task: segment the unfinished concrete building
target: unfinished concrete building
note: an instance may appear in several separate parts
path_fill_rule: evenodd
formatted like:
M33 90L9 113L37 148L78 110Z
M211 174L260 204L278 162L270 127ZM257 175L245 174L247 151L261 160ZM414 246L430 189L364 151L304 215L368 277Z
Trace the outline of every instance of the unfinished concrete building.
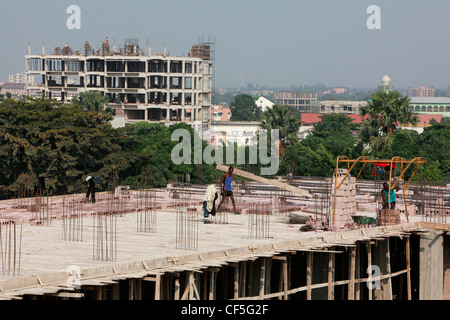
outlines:
M209 127L213 73L214 42L205 42L194 45L187 57L169 56L165 47L163 53L152 53L150 46L140 49L137 39L126 39L123 48L111 47L108 38L102 44L101 48L96 50L87 41L81 50L73 51L69 45L55 48L51 54L46 54L43 46L41 54L31 54L30 46L26 57L26 75L36 78L34 83L27 83L28 90L40 90L45 96L63 101L69 101L75 96L83 92L98 91L110 98L109 104L115 111L117 116L125 116L125 123L132 123L138 121L160 122L168 124L185 121L198 130L202 127Z
M450 234L448 221L450 188L410 184L404 200L410 211L400 210L399 221L381 220L377 223L359 222L334 231L330 228L335 223L347 223L346 219L331 219L333 199L342 199L352 207L342 206L340 216L353 213L378 212L378 182L352 178L347 188L340 186L341 194L332 197L333 178L296 177L294 170L286 176L267 179L236 169L235 174L247 179L237 180L233 190L240 215L232 214L230 202L225 203L224 210L206 218L202 206L207 185L190 184L182 175L164 188L148 188L147 178L152 176L144 173L141 187L112 186L112 191L98 194L96 203L84 203L84 195L76 195L52 197L47 195L30 196L25 185L21 187L18 198L0 202L0 261L0 299L49 300L61 299L106 300L405 300L450 299ZM343 171L338 182L348 179Z

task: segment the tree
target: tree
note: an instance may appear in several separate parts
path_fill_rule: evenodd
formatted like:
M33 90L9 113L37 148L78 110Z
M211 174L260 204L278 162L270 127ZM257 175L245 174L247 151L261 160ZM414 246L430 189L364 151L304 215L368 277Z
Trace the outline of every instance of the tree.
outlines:
M72 100L72 104L83 108L87 111L93 111L105 113L109 114L113 114L113 109L108 105L109 99L108 97L103 95L99 92L95 91L90 91L86 92L82 92L76 97Z
M298 131L301 124L300 118L296 115L296 110L291 106L275 104L272 108L268 108L262 115L262 128L268 130L268 134L273 129L279 130L280 154L283 155L284 153L284 149L289 145L297 141L298 141Z
M360 114L365 117L360 135L363 142L369 143L375 152L380 152L392 143L393 135L401 124L411 124L415 126L418 120L417 115L413 114L409 107L409 97L404 97L397 91L375 91L368 100L368 105L361 107Z
M46 187L54 194L62 194L84 191L85 186L84 179L85 175L96 175L103 179L103 184L98 187L103 188L107 187L108 178L113 167L120 172L126 173L135 161L132 142L128 138L130 128L113 129L110 123L112 116L92 111L86 111L80 107L69 104L64 104L54 100L26 98L18 101L10 99L0 104L0 190L0 196L11 197L17 189L20 176L28 175L31 189L37 187L39 179L45 179Z
M345 155L351 157L352 151L357 140L353 136L351 132L357 129L358 125L352 123L354 119L342 114L324 114L319 116L322 120L314 125L312 133L306 139L302 141L302 144L313 148L321 144L325 147L326 150L332 154L334 158L341 155Z
M240 94L235 96L235 100L231 103L230 107L232 115L230 119L232 121L259 121L261 117L261 111L259 107L257 107L253 99L250 95L244 94Z

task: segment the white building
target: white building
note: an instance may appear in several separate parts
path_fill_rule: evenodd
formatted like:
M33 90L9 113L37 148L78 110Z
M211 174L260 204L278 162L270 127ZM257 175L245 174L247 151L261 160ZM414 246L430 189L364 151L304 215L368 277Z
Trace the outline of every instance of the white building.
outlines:
M255 121L213 121L211 124L210 139L210 143L215 146L227 145L235 143L239 146L249 146L256 142L255 138L256 138L258 130L262 129L261 128L261 122Z
M256 105L260 108L261 108L261 111L264 112L269 108L272 108L274 104L273 102L262 96L260 96L255 102Z

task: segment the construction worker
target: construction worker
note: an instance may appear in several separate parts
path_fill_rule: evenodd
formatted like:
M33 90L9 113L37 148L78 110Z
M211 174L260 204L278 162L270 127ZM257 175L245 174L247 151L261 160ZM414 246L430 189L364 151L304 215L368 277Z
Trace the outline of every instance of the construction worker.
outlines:
M384 182L383 184L383 188L381 191L381 195L383 202L383 209L389 209L387 208L393 209L395 208L396 200L396 195L394 190L392 188L389 193L389 186L387 182ZM388 202L390 202L390 205L388 205ZM389 195L390 193L390 197Z
M85 199L88 203L89 201L89 196L91 196L91 202L94 203L95 203L95 182L93 177L89 176L86 178L87 186L87 191Z
M232 201L233 211L236 215L241 213L236 211L236 207L231 186L233 176L234 168L230 166L227 173L223 175L220 181L220 188L222 197L217 209L217 212L219 212L221 206L226 198L230 197Z

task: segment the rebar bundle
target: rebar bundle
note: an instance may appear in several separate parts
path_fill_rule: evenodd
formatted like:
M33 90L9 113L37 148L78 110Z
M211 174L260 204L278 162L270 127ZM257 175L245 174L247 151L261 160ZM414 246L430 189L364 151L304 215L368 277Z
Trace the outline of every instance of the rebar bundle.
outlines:
M178 197L173 199L176 210L176 249L195 250L198 248L198 218L196 210L187 210L189 196L188 193L181 193Z
M36 210L33 212L32 219L42 224L48 225L50 222L52 218L51 209L51 202L48 190L41 190L36 193L35 201L36 203Z
M260 204L254 203L250 205L249 210L247 214L248 218L248 239L268 239L269 237L271 206L270 204Z
M150 189L153 183L152 175L152 171L144 168L141 175L141 188L136 192L137 204L137 231L140 232L156 233L157 218L156 205L156 192Z
M63 207L62 218L62 239L66 241L83 241L83 203L76 203L74 200L66 202L63 198L62 209Z
M22 224L19 226L17 226L15 221L7 221L0 224L0 256L2 272L3 276L11 277L19 276L20 272L21 251L22 237Z
M113 168L109 184L111 190L110 197L107 201L107 208L106 212L97 212L93 219L93 261L116 261L117 245L117 216L122 213L123 207L125 205L122 200L121 194L116 198L114 193L116 189L116 183L118 179L117 171Z

